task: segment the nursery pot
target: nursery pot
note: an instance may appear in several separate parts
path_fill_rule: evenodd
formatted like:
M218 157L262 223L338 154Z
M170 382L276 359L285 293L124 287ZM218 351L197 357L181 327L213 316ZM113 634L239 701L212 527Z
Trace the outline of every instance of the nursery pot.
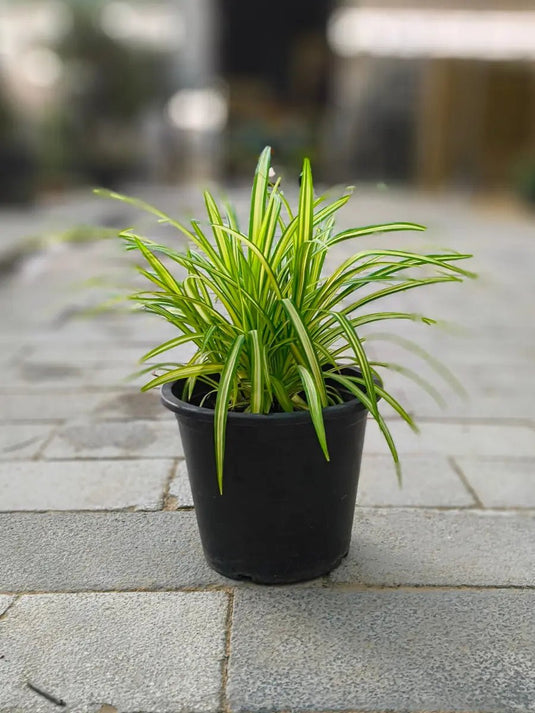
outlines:
M309 413L305 411L264 415L228 412L222 496L218 489L214 449L214 410L181 400L183 381L176 381L162 386L162 403L176 415L183 444L199 529L206 560L214 570L232 579L247 579L258 583L279 584L303 581L324 575L339 565L349 548L366 422L367 410L357 399L350 397L343 403L325 408L323 412L330 459L328 463L320 447Z

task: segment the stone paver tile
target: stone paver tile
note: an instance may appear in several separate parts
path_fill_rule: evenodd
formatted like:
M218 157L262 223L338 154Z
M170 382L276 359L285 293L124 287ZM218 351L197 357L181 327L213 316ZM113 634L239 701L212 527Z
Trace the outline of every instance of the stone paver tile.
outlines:
M55 388L65 388L81 386L84 380L84 370L80 365L70 362L66 347L63 360L54 362L21 362L2 370L0 377L0 388L26 388L34 392L40 390L49 390Z
M62 591L152 588L169 588L229 583L226 579L211 571L204 561L194 513L181 511L150 513L12 513L0 515L0 524L3 535L0 591ZM333 582L402 585L534 586L535 582L535 518L527 514L512 515L391 508L385 510L357 508L354 537L347 559L331 576Z
M169 495L176 498L176 503L178 507L193 507L194 503L188 476L186 463L183 459L179 464L174 478L171 482L169 490Z
M158 389L143 393L137 388L132 388L125 391L101 395L92 412L92 417L96 419L139 419L143 420L150 419L164 419L173 420L168 411L160 402L160 395Z
M15 366L8 366L0 372L0 387L6 389L30 389L35 392L46 391L53 389L83 389L97 387L126 388L134 384L142 385L147 380L140 377L133 379L128 378L139 369L135 361L131 364L107 364L100 366L96 364L83 364L71 359L66 345L63 361L30 361L20 362Z
M55 391L48 393L35 393L17 394L9 393L0 395L1 406L0 411L0 419L8 421L38 421L61 420L75 418L93 409L102 399L101 394L89 393L64 393Z
M21 351L21 346L14 343L10 343L0 342L0 364L3 368L15 362Z
M351 545L348 556L331 575L332 581L392 585L420 585L535 586L535 514L492 513L481 511L445 511L392 508L386 510L357 508Z
M141 356L149 350L150 346L123 344L110 344L109 340L99 342L91 341L83 343L68 345L51 341L44 344L31 345L28 351L28 355L24 360L31 362L37 361L44 362L62 362L67 354L70 363L82 364L83 368L94 363L102 364L104 352L106 356L106 364L115 364L124 365L125 369L135 370Z
M12 513L0 515L0 530L2 534L2 554L0 570L0 591L10 592L27 591L68 591L129 589L148 588L153 589L203 586L210 584L228 584L229 580L212 571L205 562L199 537L194 512L183 511L150 513Z
M0 625L3 659L0 668L0 711L22 710L26 713L49 713L55 706L26 686L28 682L64 701L70 713L97 713L105 703L121 711L157 711L161 713L215 713L219 710L221 681L221 662L224 654L225 624L227 598L224 593L212 592L176 593L124 593L64 594L24 596L14 605Z
M525 425L480 424L441 422L419 423L421 434L415 434L402 421L393 421L390 425L393 436L400 454L434 454L466 456L509 457L535 457L535 430ZM369 418L366 436L365 453L387 453L388 449L381 433L375 423Z
M402 458L402 484L399 488L392 459L389 455L368 455L364 454L359 482L357 504L364 506L396 506L459 507L475 505L475 502L445 457L438 456L406 456Z
M319 590L296 591L258 591L237 592L234 612L228 690L231 710L235 713L255 713L284 710L293 712L336 710L381 711L484 711L488 713L511 713L535 711L535 591L374 591L354 592Z
M0 428L0 460L7 460L28 459L35 456L52 431L52 427L43 425L24 424L10 425L12 424L4 425Z
M462 406L462 419L486 419L494 417L505 419L535 419L535 405L533 397L528 392L516 393L514 399L511 399L511 392L505 390L499 394L490 395L481 393L472 393L470 401ZM415 389L409 396L405 405L411 414L415 416L416 420L427 417L436 418L448 417L453 419L458 418L460 413L458 405L452 401L448 403L445 409L441 410L429 399L425 395L417 394Z
M59 430L45 450L45 458L53 459L92 458L126 457L161 458L169 458L183 456L183 450L175 418L170 418L166 421L148 421L100 422L96 423L82 422L69 424Z
M129 508L144 510L158 510L161 506L166 482L174 461L155 459L136 461L131 460L89 461L24 462L0 463L0 511L94 510L107 510Z
M467 459L461 458L456 460L468 480L485 507L492 508L510 507L515 508L535 508L535 459L518 460L508 459L490 461L485 459Z
M89 342L85 344L71 345L67 348L63 345L52 342L42 345L36 345L32 350L27 360L31 362L35 361L50 362L62 362L68 353L69 362L83 365L83 369L95 364L101 365L103 360L102 355L106 353L106 365L122 366L127 374L131 371L136 371L139 367L139 361L142 356L155 346L155 342L144 341L134 344L110 344L109 340L98 342ZM187 344L166 352L166 359L172 361L190 358L192 349ZM135 326L137 322L130 323Z

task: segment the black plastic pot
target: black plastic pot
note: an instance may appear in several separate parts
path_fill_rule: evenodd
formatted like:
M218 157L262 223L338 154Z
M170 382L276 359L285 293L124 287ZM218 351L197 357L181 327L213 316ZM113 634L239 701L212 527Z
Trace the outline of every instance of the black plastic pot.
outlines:
M324 419L331 461L326 462L308 412L280 413L261 415L229 412L227 423L223 491L221 496L217 484L214 450L214 411L181 400L182 381L163 385L161 402L176 415L183 444L203 548L208 564L215 570L231 579L249 579L257 583L280 584L308 580L324 575L339 565L349 548L366 422L367 410L354 398L324 410Z

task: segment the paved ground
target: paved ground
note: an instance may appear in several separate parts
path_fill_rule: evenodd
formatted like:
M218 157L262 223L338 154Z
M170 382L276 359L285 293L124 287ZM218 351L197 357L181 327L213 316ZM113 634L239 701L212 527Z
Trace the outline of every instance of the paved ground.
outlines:
M345 225L391 219L411 219L432 224L432 232L409 242L451 246L475 252L480 281L460 287L445 285L391 303L443 319L442 328L416 327L396 333L414 337L443 359L468 386L469 402L451 395L443 412L409 382L393 379L392 386L420 420L422 433L418 439L390 415L403 459L405 483L400 491L378 431L369 423L351 552L340 568L324 579L300 586L269 588L230 582L208 569L202 557L177 429L172 416L159 406L157 393L140 395L135 384L124 382L142 352L167 330L139 316L80 318L80 311L98 298L82 281L96 274L122 279L125 257L113 243L52 246L1 276L0 293L0 712L45 713L63 708L74 713L226 713L368 711L520 713L535 710L535 280L534 218L465 204L452 198L434 200L401 193L365 192L357 194L342 220ZM134 224L135 213L76 200L58 210L5 217L2 241L60 226L71 220ZM379 355L393 356L402 347L376 342ZM410 354L407 361L423 373L427 369ZM159 198L170 207L176 198L165 191ZM380 242L407 245L401 235Z

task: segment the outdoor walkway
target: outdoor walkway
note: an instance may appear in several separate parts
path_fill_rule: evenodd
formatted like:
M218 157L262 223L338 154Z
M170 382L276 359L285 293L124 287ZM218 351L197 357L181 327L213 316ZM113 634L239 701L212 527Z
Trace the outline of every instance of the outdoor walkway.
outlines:
M140 316L80 318L79 312L105 295L81 284L94 275L123 277L126 258L114 241L50 247L0 277L0 713L47 713L62 709L74 713L259 713L351 711L521 713L535 710L535 219L458 201L368 190L355 194L342 226L398 219L429 223L430 233L409 238L414 247L433 244L476 253L472 267L482 275L476 283L438 286L389 303L445 320L440 328L397 325L397 333L417 339L456 372L471 396L467 403L443 388L449 404L442 412L427 395L400 377L398 395L420 419L421 436L414 436L399 420L389 417L404 461L404 487L400 491L384 445L373 423L369 422L351 551L342 565L328 577L304 585L272 588L231 582L211 571L203 561L175 418L161 407L157 393L139 394L137 385L123 382L143 352L168 334L166 327ZM74 203L57 216L57 224L103 220L126 227L136 222L136 211L89 201ZM44 215L36 210L31 215L5 218L2 240L8 241L9 226L23 234L39 234ZM374 239L382 245L407 245L406 235ZM409 353L404 361L426 374L428 368ZM168 208L179 201L166 190L160 198ZM402 347L390 344L382 351L376 352L394 357ZM345 243L332 260L337 263L353 246ZM47 231L56 220L47 213Z

